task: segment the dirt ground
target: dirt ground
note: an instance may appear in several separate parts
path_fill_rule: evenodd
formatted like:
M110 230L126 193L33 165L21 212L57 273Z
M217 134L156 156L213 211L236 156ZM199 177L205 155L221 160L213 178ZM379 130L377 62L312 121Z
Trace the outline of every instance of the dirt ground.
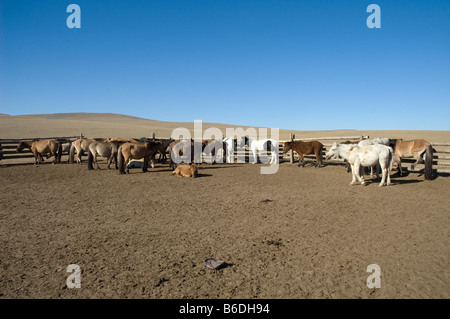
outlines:
M0 198L0 298L287 298L292 299L315 298L450 298L449 261L449 238L450 212L449 203L450 177L441 177L429 182L414 172L401 178L393 175L393 185L379 189L377 180L366 186L349 186L351 177L343 165L331 164L322 168L303 167L282 162L277 173L272 175L259 175L261 164L243 164L201 165L197 179L178 178L171 175L168 166L161 164L147 173L135 168L130 175L120 175L114 170L88 171L85 164L45 164L36 168L31 165L0 166L1 193ZM67 289L66 281L70 274L66 270L71 263L81 267L81 289ZM370 273L366 271L370 264L378 264L381 270L381 288L367 288L366 281ZM217 270L208 269L202 264L209 256L227 261L227 267Z

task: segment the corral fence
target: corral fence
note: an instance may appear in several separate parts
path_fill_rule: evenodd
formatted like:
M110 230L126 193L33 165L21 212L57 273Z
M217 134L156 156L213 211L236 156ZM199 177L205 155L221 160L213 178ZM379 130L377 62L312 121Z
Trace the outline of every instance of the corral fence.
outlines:
M30 149L25 149L20 153L16 151L18 146L21 141L29 140L52 139L56 140L62 143L72 142L79 138L86 138L81 134L77 136L53 137L37 138L7 139L0 139L0 160L10 160L35 158ZM316 140L321 142L324 146L322 155L324 159L327 151L334 142L353 141L357 142L361 140L369 138L369 136L354 136L332 137L306 138L296 139L295 134L291 134L290 140L279 140L279 156L280 162L287 162L294 163L299 160L292 150L285 154L283 152L284 143L290 141L309 141ZM433 164L434 172L438 174L450 174L450 143L431 142L435 151L433 155ZM315 155L304 155L305 163L315 161ZM247 149L244 154L239 154L235 149L235 157L244 156L249 159L249 150ZM401 163L412 164L416 160L412 158L404 158ZM168 138L156 138L154 132L151 137L146 138L155 141L161 141ZM330 162L345 164L343 160L330 159ZM67 151L61 154L69 156L69 152ZM412 171L414 172L420 172L420 170ZM422 166L416 166L419 168Z

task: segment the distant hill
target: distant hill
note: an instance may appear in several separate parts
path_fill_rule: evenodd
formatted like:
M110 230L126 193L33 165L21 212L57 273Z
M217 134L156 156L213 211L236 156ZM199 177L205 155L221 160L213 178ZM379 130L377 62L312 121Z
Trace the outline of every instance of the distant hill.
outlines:
M187 128L193 133L194 122L166 122L113 113L59 113L55 114L39 114L12 116L5 114L0 114L0 138L17 138L63 136L78 136L82 134L87 137L113 137L117 136L126 137L151 137L153 132L158 137L165 138L170 137L173 130L179 127ZM280 129L280 141L289 139L291 133L295 134L296 139L309 138L315 138L337 136L346 137L367 135L371 137L382 137L412 139L423 138L433 142L450 142L450 131L365 131L348 129L340 130L305 131ZM203 122L203 129L214 127L218 128L225 134L226 128L249 127L240 125L217 123L209 123ZM271 133L268 129L268 138Z

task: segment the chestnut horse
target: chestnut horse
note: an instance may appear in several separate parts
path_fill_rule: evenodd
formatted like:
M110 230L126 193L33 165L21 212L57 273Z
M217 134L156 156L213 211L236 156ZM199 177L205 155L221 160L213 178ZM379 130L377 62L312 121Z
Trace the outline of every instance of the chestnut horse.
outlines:
M144 159L142 169L143 172L147 172L148 163L154 153L158 151L155 142L133 143L128 142L121 145L118 150L118 158L119 174L129 174L129 169L128 164L130 160L135 159Z
M59 163L61 158L60 156L62 147L60 143L52 139L46 140L22 141L21 141L19 145L15 151L20 152L25 148L29 148L33 153L35 157L35 166L37 166L41 160L43 161L42 155L47 155L54 156L53 164Z
M304 167L304 155L315 154L317 162L316 168L323 166L323 160L322 156L323 144L317 141L304 142L302 141L292 141L290 142L285 142L284 144L283 153L287 153L291 149L297 153L299 158L299 166Z
M433 169L432 171L433 153L434 149L430 143L422 139L416 140L412 140L406 141L402 139L397 139L395 143L394 159L398 166L398 171L400 176L402 176L401 158L414 157L417 161L410 166L413 171L417 164L425 164L425 169L424 173L425 179L429 180L433 179Z

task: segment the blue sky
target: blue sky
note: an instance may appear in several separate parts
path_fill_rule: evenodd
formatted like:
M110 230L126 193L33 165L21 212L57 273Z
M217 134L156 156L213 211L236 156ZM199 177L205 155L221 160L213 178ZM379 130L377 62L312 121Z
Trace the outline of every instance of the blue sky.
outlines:
M450 130L450 1L351 1L336 1L192 0L176 1L130 0L126 1L64 0L0 0L0 113L19 114L78 112L101 112L118 113L165 121L203 121L299 130L372 129ZM81 7L81 29L68 29L66 7L73 2ZM373 2L381 7L381 29L368 29L366 7Z

